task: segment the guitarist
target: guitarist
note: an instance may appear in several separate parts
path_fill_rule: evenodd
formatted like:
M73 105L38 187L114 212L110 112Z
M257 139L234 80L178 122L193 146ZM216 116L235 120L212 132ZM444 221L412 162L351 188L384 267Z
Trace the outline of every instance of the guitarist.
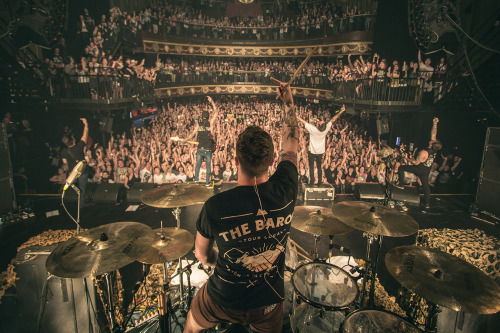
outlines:
M207 96L208 101L212 104L213 112L211 118L208 111L203 111L202 114L201 119L196 125L192 133L185 139L182 141L187 141L194 137L197 134L198 147L196 155L195 180L197 183L199 180L200 169L203 159L205 159L207 171L206 183L209 184L211 169L211 160L214 144L213 134L215 130L215 121L218 115L218 109L210 96Z

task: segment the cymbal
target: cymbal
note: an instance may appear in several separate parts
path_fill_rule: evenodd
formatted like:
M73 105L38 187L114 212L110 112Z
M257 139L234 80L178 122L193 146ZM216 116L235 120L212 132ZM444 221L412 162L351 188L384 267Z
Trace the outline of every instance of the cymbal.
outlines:
M117 222L100 226L81 233L67 240L54 249L47 259L46 264L47 271L58 277L67 278L79 278L97 276L120 268L134 261L148 249L153 240L153 233L151 228L145 224L134 222Z
M395 209L384 206L380 204L358 201L344 201L333 205L332 210L334 214L340 221L349 226L356 229L378 235L397 237L402 237L412 235L418 231L418 224L412 217Z
M149 206L160 208L174 208L188 206L205 202L211 195L210 191L207 187L195 184L171 184L162 186L142 195L142 202Z
M476 314L491 314L500 311L500 288L493 279L471 264L453 255L431 248L415 246L402 246L391 249L386 255L385 260L388 270L394 278L406 288L427 300L438 305L457 311Z
M192 234L186 230L180 228L173 227L169 228L161 228L153 230L154 234L154 239L150 245L149 249L138 258L137 261L148 264L155 264L164 263L178 259L185 255L193 248L194 242L194 238Z
M293 214L292 225L294 228L304 232L316 235L338 235L347 233L353 231L353 229L343 223L335 217L330 208L328 208L317 206L296 206Z

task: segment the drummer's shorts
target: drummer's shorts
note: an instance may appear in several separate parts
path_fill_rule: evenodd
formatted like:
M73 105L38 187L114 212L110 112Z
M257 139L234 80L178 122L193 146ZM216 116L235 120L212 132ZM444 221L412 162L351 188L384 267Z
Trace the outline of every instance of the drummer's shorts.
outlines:
M244 325L248 324L254 332L282 332L283 314L283 303L279 303L267 306L251 309L244 311L225 308L214 303L207 293L206 282L197 293L192 301L190 310L194 319L198 325L206 329L212 328L221 322L234 323L239 323Z

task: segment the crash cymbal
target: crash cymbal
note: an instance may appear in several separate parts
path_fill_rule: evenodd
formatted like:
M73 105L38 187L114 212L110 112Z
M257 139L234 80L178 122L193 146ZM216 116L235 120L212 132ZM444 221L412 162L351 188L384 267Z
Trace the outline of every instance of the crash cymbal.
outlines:
M175 208L198 204L205 202L211 195L210 191L207 187L195 184L172 184L161 186L147 193L142 195L142 202L149 206L160 208Z
M353 231L353 229L343 223L335 217L330 208L328 208L317 206L296 206L293 214L292 227L301 231L315 235L338 235L347 233Z
M172 227L170 228L161 228L153 230L154 234L154 239L148 250L137 259L137 261L148 264L155 264L164 263L178 259L185 255L193 248L194 242L194 238L192 234L186 230L180 228Z
M453 255L435 249L416 246L400 246L391 250L386 254L385 261L388 270L394 278L406 288L427 300L438 305L466 313L483 314L491 314L500 311L500 288L493 279L471 264Z
M100 226L81 233L67 240L54 249L47 259L46 264L46 270L57 277L68 278L79 278L97 276L120 268L134 261L148 249L154 238L152 229L145 224L133 222L118 222Z
M367 202L355 201L345 201L334 204L332 208L333 213L340 221L349 226L356 229L378 235L397 237L402 237L412 235L418 231L418 224L412 217L395 209L379 204Z

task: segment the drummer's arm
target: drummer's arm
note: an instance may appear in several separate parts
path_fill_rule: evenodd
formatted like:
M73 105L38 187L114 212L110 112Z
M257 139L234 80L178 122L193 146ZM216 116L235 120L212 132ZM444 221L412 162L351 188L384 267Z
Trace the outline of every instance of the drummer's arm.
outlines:
M215 240L206 238L199 233L201 232L197 232L195 243L195 255L201 264L208 266L215 267L218 255L218 251L213 247Z

